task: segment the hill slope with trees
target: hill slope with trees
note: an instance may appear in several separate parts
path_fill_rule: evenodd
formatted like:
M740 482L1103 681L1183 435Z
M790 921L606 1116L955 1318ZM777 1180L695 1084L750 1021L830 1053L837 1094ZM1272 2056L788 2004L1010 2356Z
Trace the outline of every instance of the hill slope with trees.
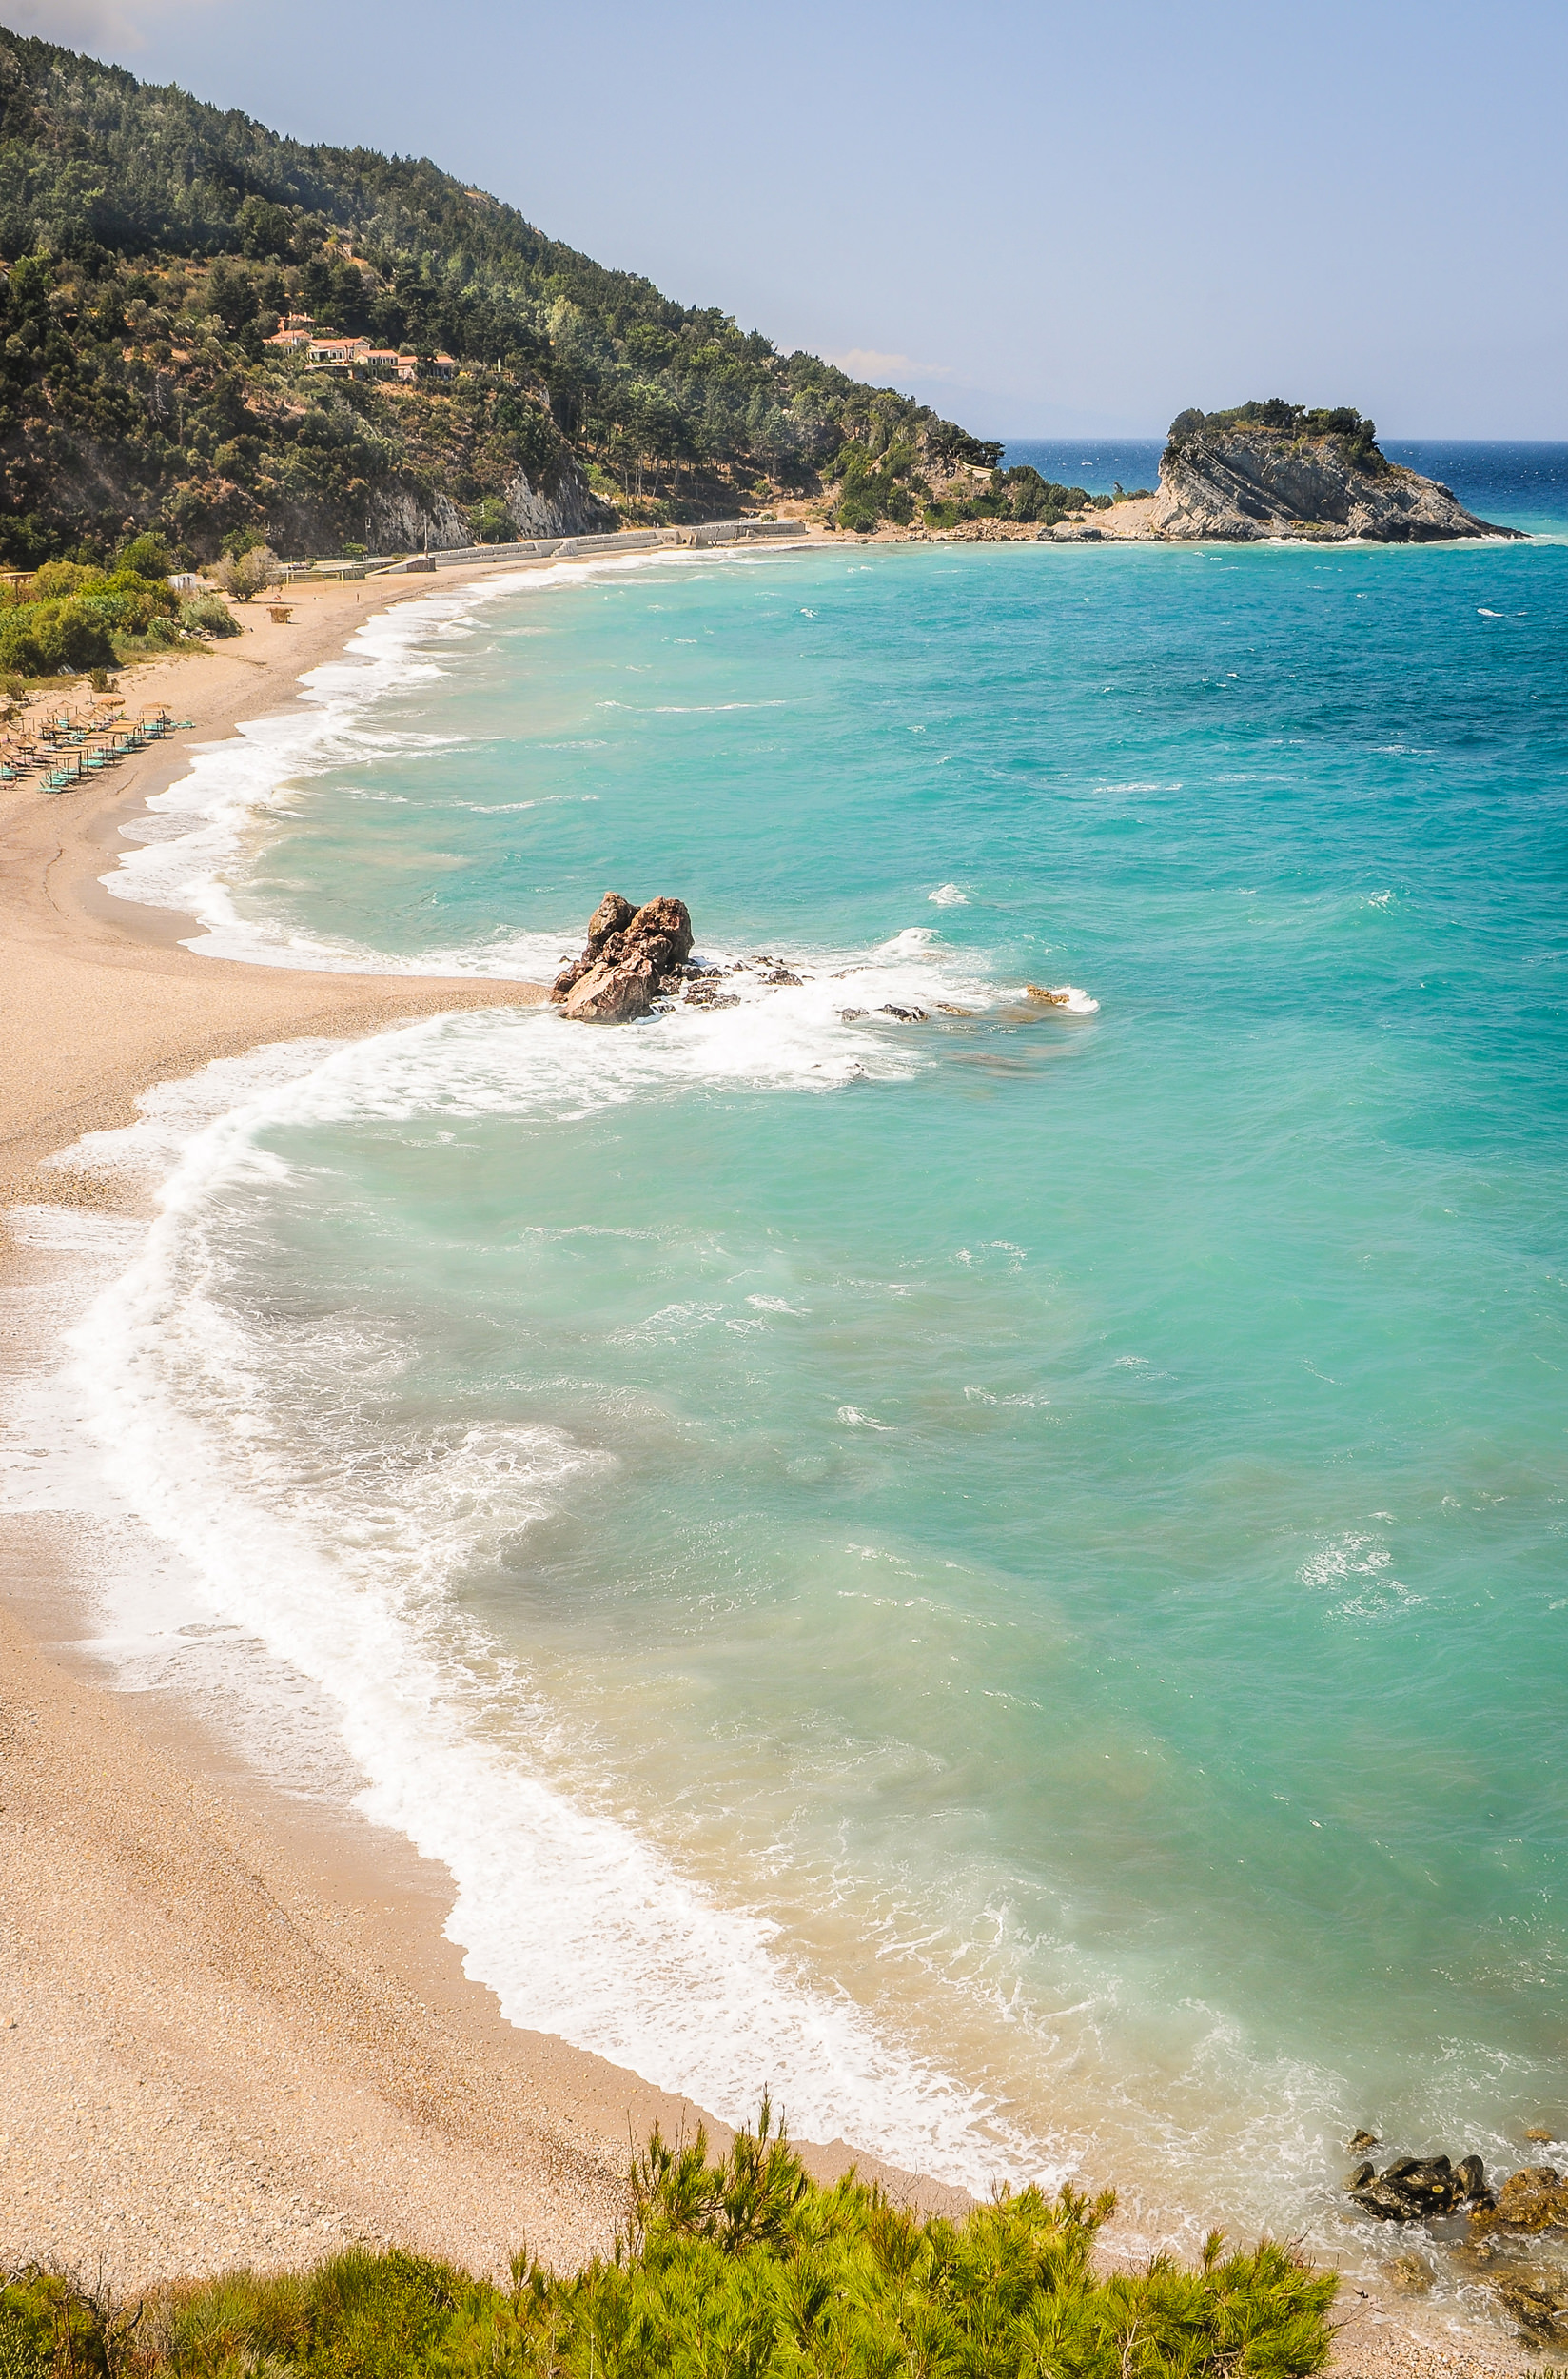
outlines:
M350 541L383 548L751 511L842 480L846 453L859 474L860 508L897 512L920 467L995 462L1000 452L894 390L870 388L809 353L784 354L716 307L689 307L549 238L509 206L421 161L291 141L252 121L52 44L0 30L0 524L2 557L23 566L62 555L99 560L135 532L157 527L190 560L263 539L285 553L336 552ZM292 315L382 355L335 363L268 344Z

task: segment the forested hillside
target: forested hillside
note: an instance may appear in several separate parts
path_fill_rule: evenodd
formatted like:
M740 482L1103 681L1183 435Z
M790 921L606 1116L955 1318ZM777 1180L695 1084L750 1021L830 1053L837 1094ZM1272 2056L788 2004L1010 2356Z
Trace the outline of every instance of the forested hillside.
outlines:
M892 390L870 388L804 352L784 356L718 309L688 307L546 237L514 210L424 162L301 144L122 69L0 29L0 548L9 561L105 555L128 534L156 525L191 560L262 538L284 553L449 544L629 520L681 520L754 510L850 476L864 512L903 518L925 467L996 461L999 452ZM267 344L292 314L375 353L334 362Z

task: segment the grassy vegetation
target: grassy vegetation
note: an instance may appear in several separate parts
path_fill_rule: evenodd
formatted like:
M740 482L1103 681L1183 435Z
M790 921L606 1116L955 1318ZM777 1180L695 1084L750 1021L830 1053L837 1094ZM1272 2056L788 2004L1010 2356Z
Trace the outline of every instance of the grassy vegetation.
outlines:
M13 260L0 283L0 556L24 565L59 556L103 560L130 530L158 525L187 560L205 561L246 529L287 555L327 554L448 507L493 538L520 474L535 496L576 488L583 526L745 511L777 494L819 492L832 458L854 444L877 469L892 449L994 462L997 452L895 390L868 387L808 353L783 354L717 308L678 305L639 276L606 269L428 162L286 140L255 123L47 42L0 32L0 256ZM286 315L424 359L457 358L455 381L423 367L411 385L266 345Z
M1227 2257L1216 2236L1193 2271L1159 2257L1133 2275L1096 2276L1091 2251L1114 2201L1030 2189L974 2211L963 2223L915 2217L851 2176L830 2190L811 2182L765 2102L756 2133L742 2133L729 2156L710 2164L704 2137L676 2149L656 2134L632 2173L629 2228L611 2259L559 2278L518 2253L509 2291L401 2251L347 2252L307 2272L266 2277L243 2271L119 2306L36 2270L16 2274L0 2292L0 2379L367 2379L417 2372L448 2379L1297 2379L1319 2369L1328 2354L1334 2281L1275 2244Z
M989 482L977 484L973 493L961 497L951 496L925 504L923 516L928 527L951 528L965 521L990 520L1049 527L1070 517L1090 511L1109 509L1117 502L1152 493L1142 489L1125 491L1118 485L1114 495L1090 494L1083 488L1048 481L1032 465L1024 464L991 472Z

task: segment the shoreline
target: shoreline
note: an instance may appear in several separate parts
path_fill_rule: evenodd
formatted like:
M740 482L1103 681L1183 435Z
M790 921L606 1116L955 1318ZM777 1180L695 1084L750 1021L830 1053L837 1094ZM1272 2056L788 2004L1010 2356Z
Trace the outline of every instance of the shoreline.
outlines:
M290 625L245 617L240 639L126 673L135 699L176 702L194 723L77 790L49 796L29 780L0 789L0 900L4 900L6 967L0 978L0 1029L12 1054L0 1102L0 1201L33 1195L61 1203L61 1185L37 1179L39 1160L88 1132L134 1121L136 1097L158 1081L187 1075L213 1058L303 1034L357 1035L398 1020L469 1007L542 1003L545 987L479 979L316 973L196 956L179 944L201 928L192 916L119 898L98 882L121 854L120 826L186 772L194 747L232 737L240 721L286 710L304 673L339 657L358 625L386 606L475 580L471 564L366 594L364 586L326 582L297 597Z
M8 1513L0 1536L0 1823L11 1922L0 1959L0 2062L9 2107L0 2140L0 2258L40 2253L107 2267L123 2285L226 2266L308 2261L354 2238L401 2241L498 2272L519 2237L558 2265L606 2250L618 2218L628 2153L656 2120L690 2134L700 2111L599 2058L508 2024L441 1931L453 1896L445 1871L346 1807L300 1799L261 1778L174 1693L112 1691L82 1626L97 1548L79 1518ZM122 821L184 771L190 746L287 705L302 672L334 658L371 610L477 580L474 563L380 589L326 585L286 630L248 621L244 649L156 664L134 675L135 694L171 698L196 726L78 795L0 794L10 965L2 993L13 1056L0 1108L0 1177L6 1200L143 1211L127 1185L38 1163L85 1132L131 1121L139 1092L225 1055L305 1034L365 1035L407 1017L544 997L540 987L486 980L319 974L196 956L177 945L195 920L115 898L95 881L113 862ZM1457 2371L1523 2368L1496 2332L1445 2346L1346 2288L1341 2310L1365 2314L1343 2369ZM49 1302L51 1270L69 1267L9 1233L9 1373L34 1359L16 1301ZM818 2175L887 2170L838 2143L806 2156ZM967 2204L960 2192L888 2172L894 2192L945 2211Z
M0 1819L8 1921L0 1956L0 2264L41 2258L104 2269L117 2286L315 2257L356 2239L408 2243L500 2276L519 2241L562 2267L609 2249L622 2212L629 2153L654 2125L728 2144L729 2127L603 2059L508 2023L442 1932L455 1895L446 1871L346 1805L280 1789L177 1692L116 1690L89 1630L102 1532L77 1515L9 1509L0 1523ZM544 1003L544 986L500 980L317 973L195 955L179 945L198 921L106 892L123 824L187 770L192 747L233 736L241 719L285 712L304 672L340 657L358 624L390 604L473 583L483 566L468 563L376 587L329 583L294 595L294 621L278 628L260 606L233 644L126 673L136 699L166 699L194 724L78 792L50 797L25 782L0 792L0 875L7 925L0 1013L11 1056L0 1092L0 1198L9 1211L1 1264L8 1307L3 1373L12 1383L48 1361L69 1253L29 1244L28 1209L85 1207L139 1220L147 1209L139 1182L45 1162L87 1133L134 1122L140 1094L223 1057L302 1037L361 1038L403 1021L463 1009ZM956 2211L963 2194L861 2158L901 2195ZM842 2143L810 2152L812 2169L830 2179L856 2159Z

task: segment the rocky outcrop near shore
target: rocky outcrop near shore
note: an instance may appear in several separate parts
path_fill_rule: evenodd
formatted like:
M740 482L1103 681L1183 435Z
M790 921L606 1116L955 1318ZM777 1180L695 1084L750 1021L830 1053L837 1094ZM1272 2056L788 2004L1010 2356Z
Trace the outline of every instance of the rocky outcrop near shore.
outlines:
M1366 2159L1345 2176L1348 2204L1380 2222L1403 2226L1422 2225L1427 2253L1402 2251L1386 2267L1392 2285L1405 2294L1425 2294L1439 2282L1441 2265L1449 2282L1487 2293L1497 2313L1512 2321L1522 2345L1560 2352L1568 2344L1568 2181L1550 2164L1525 2167L1495 2185L1489 2183L1480 2155L1471 2154L1455 2163L1443 2155L1394 2158L1379 2171ZM1382 2144L1372 2133L1362 2132L1350 2141L1352 2154Z
M1352 2203L1380 2221L1410 2222L1464 2209L1488 2212L1498 2202L1487 2185L1482 2159L1472 2153L1455 2166L1446 2154L1427 2159L1401 2158L1390 2162L1380 2174L1370 2161L1362 2163L1349 2178L1347 2192Z
M1141 533L1164 541L1246 541L1284 538L1322 541L1427 542L1477 538L1518 538L1523 533L1488 522L1467 512L1442 484L1388 461L1374 442L1374 424L1348 408L1316 412L1272 400L1219 414L1186 411L1174 422L1160 467L1159 488Z
M689 913L683 901L660 895L637 908L616 892L609 892L591 919L582 955L560 972L549 996L570 1019L598 1023L629 1022L651 1013L656 999L675 994L691 970L692 930Z

